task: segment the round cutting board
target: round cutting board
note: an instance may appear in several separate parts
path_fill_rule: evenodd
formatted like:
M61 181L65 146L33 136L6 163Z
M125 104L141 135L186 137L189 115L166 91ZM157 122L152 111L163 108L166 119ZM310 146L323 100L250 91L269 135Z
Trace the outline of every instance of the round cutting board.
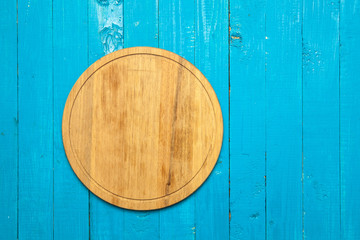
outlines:
M214 90L201 72L186 60L171 52L159 49L146 47L135 47L121 50L110 54L97 61L82 74L73 87L68 97L64 110L62 126L63 141L67 157L75 173L85 186L96 195L107 202L127 209L142 210L157 209L171 205L182 200L191 194L206 180L216 163L222 144L223 124L220 106Z

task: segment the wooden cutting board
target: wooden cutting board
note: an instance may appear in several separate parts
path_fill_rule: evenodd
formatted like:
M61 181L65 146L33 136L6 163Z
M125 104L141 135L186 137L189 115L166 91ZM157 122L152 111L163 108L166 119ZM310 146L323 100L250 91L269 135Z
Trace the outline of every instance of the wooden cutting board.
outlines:
M195 191L207 178L215 165L221 149L223 134L223 122L220 106L214 90L201 72L186 60L171 52L159 49L146 47L135 47L121 50L105 56L93 64L82 74L73 87L69 95L65 106L62 125L63 141L67 157L75 173L85 186L97 196L110 203L123 208L138 210L146 210L162 208L181 201Z

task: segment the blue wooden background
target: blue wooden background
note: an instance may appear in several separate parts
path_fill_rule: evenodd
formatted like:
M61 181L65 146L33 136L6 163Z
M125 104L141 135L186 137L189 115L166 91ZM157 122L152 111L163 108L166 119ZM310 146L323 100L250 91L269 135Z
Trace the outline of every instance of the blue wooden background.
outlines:
M353 0L89 0L3 0L0 15L2 19L0 26L0 108L0 239L160 239L164 240L189 239L207 240L216 239L315 239L360 239L360 95L360 1ZM67 95L80 74L92 63L104 55L115 50L134 46L151 46L170 50L186 58L198 67L207 77L217 93L224 115L224 141L222 151L216 167L209 178L199 190L181 203L162 210L142 212L124 210L106 203L89 192L76 177L67 161L62 144L61 127L62 113Z

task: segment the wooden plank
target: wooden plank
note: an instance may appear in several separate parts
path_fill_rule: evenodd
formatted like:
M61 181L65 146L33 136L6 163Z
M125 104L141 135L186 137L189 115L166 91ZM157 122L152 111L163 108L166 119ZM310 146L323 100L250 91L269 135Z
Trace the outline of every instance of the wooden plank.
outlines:
M119 49L123 48L123 1L119 1L117 5L115 1L89 0L88 11L89 57L89 65L91 64L106 54ZM123 209L117 207L107 203L94 195L90 192L90 239L123 239Z
M89 238L89 204L88 191L77 178L70 166L66 157L63 146L61 128L63 112L66 99L75 81L86 68L88 63L88 59L87 13L87 1L76 1L69 0L65 1L54 1L53 12L54 62L54 166L54 239L84 239Z
M229 47L228 42L229 28L228 1L204 0L196 0L196 13L195 60L195 64L209 80L218 96L224 118L224 133L222 149L217 164L209 178L195 194L196 200L195 212L196 224L196 239L229 239L229 122L228 118L229 114L229 84L228 59Z
M335 1L306 1L304 6L303 21L303 150L304 218L304 238L309 239L340 239L339 163L339 3Z
M341 239L360 239L360 210L359 206L360 192L360 186L358 183L358 178L360 170L360 163L358 160L360 157L360 96L360 81L359 83L360 74L359 70L360 64L360 51L359 47L360 37L359 25L360 21L360 1L341 1L340 24L340 118L340 150L341 172Z
M152 0L148 1L144 0L124 0L124 10L125 8L124 17L124 47L146 46L155 47L159 47L158 36L159 31L158 22L158 10L159 0Z
M124 47L143 46L158 47L158 0L124 0ZM127 211L124 212L124 239L158 239L160 235L159 226L159 210L153 211L145 211L141 212Z
M265 233L265 120L265 1L230 1L230 83L231 87L230 98L230 207L231 214L230 229L230 238L235 240L244 238L255 239L265 239Z
M53 239L53 234L53 119L53 56L52 51L53 47L52 24L52 1L46 1L30 2L28 1L18 1L18 70L19 78L18 82L19 102L19 200L18 239Z
M301 32L302 20L301 16L302 8L302 0L284 1L278 0L267 6L266 19L266 103L266 225L267 239L302 239L302 114L302 39Z
M0 82L0 108L1 112L0 119L0 207L0 230L3 239L17 239L17 180L18 162L17 125L18 121L17 112L17 5L16 1L4 1L0 11L3 24L0 25L0 30L2 34L0 37L0 51L3 55L0 59L0 71L2 74L2 78Z
M159 47L176 53L193 63L194 62L195 38L195 8L193 0L182 1L178 0L176 1L159 1ZM181 202L173 206L161 210L160 215L160 238L165 240L170 239L177 240L194 239L195 237L194 231L195 227L195 199L193 194Z

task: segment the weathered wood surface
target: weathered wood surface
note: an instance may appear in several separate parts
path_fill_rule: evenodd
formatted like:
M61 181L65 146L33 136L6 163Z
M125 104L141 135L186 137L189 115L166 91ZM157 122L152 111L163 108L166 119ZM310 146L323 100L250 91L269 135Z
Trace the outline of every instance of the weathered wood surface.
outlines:
M357 181L360 151L359 111L360 32L359 1L246 1L222 0L170 1L158 0L23 1L12 1L3 2L0 47L2 52L1 65L3 77L0 81L0 164L0 230L3 239L63 239L71 237L79 239L203 239L335 239L360 239L359 185ZM184 201L162 210L138 212L121 209L105 202L88 191L76 177L67 161L61 142L61 119L67 93L83 71L102 56L122 47L147 46L164 48L183 56L203 72L216 91L223 111L224 121L224 142L218 163L210 177L198 191Z
M339 1L306 1L304 6L303 17L303 113L303 198L304 238L309 239L340 239L341 214L340 191L340 156L339 148L340 144L339 105L339 88L341 84L339 76Z
M88 49L87 42L88 38L87 29L87 13L83 10L87 8L86 1L77 0L53 1L53 29L54 49L53 63L54 63L53 75L54 89L54 203L53 207L54 217L54 236L59 239L83 239L89 237L89 194L87 189L78 181L76 176L68 163L63 147L61 127L64 106L69 93L78 76L87 68L88 62ZM68 40L71 35L71 41Z
M265 26L265 1L230 1L230 83L231 87L230 102L231 109L230 128L230 210L231 214L230 229L231 239L264 239L266 234L265 219L266 215L265 202L265 186L266 176L265 159L266 155L265 134L265 119L266 114L265 107L265 88L266 84L265 77L265 43L266 39Z
M51 239L54 234L54 122L54 107L53 56L54 47L53 40L52 2L48 1L34 2L18 1L18 107L18 183L18 239Z
M18 120L17 77L17 19L16 0L12 1L6 1L0 11L2 18L3 24L0 25L1 36L0 37L0 51L3 55L0 59L0 70L2 74L2 78L0 82L0 108L1 112L0 119L0 207L0 230L3 239L17 239L18 206L17 201L18 195L17 191L18 183Z

